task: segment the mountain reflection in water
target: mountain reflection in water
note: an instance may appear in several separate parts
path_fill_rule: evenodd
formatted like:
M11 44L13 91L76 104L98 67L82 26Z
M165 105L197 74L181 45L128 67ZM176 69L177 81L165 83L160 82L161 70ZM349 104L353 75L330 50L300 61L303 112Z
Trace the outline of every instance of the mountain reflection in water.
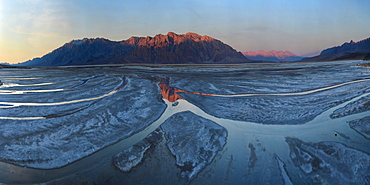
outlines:
M160 88L161 93L164 99L166 99L170 102L175 102L180 99L184 99L176 93L181 92L192 94L200 95L213 96L212 94L202 93L196 92L192 92L183 90L173 87L170 86L170 78L168 77L164 78L163 77L158 85Z

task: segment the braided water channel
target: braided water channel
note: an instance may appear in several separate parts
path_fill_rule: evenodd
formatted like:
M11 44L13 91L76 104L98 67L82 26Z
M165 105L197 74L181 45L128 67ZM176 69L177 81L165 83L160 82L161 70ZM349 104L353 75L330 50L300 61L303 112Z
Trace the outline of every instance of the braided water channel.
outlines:
M17 184L54 183L63 182L63 179L72 179L76 174L91 173L103 173L117 174L117 170L111 165L112 156L142 140L156 129L171 116L181 112L189 111L199 116L212 121L226 129L228 134L226 144L213 161L198 174L197 178L185 183L236 184L244 183L257 184L272 182L280 184L304 183L305 179L301 177L302 173L298 173L299 167L293 165L291 157L291 146L287 144L287 138L298 138L306 143L315 143L326 141L344 144L365 153L369 161L370 141L349 127L348 121L369 116L369 111L362 112L334 119L330 117L333 111L369 96L369 92L357 95L322 112L306 123L297 125L275 125L244 121L237 121L218 117L206 112L196 105L182 98L182 96L175 93L178 97L174 99L164 96L163 101L166 105L166 108L159 118L140 131L126 138L61 167L50 169L41 169L24 167L0 161L0 182L7 184ZM358 79L306 91L283 93L267 93L261 94L255 93L245 94L221 95L226 97L271 96L298 96L325 91L352 84L360 83L368 86L370 79ZM19 103L1 100L0 104L6 109L10 106L43 106L59 104L77 103L85 101L93 101L107 97L118 91L124 91L124 85L129 82L130 77L125 77L128 79L117 83L111 91L102 95L75 100L46 103ZM45 119L49 118L44 115L31 117L0 117L5 120L30 119ZM198 96L218 96L220 95L194 92L187 90L178 90L177 92L192 94ZM168 182L164 178L163 182L156 182L157 185ZM166 161L167 156L163 156L158 158ZM48 85L48 82L34 85ZM170 174L161 174L165 177Z

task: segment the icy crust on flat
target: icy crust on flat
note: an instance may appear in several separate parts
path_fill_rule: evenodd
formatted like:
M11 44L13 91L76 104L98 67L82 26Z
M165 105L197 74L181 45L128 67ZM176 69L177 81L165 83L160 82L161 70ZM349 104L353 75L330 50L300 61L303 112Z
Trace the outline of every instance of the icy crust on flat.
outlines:
M131 169L139 164L143 159L146 151L162 139L162 133L158 130L157 130L148 135L148 136L138 143L122 151L113 157L113 165L117 167L119 169L124 172L130 172Z
M363 118L354 120L348 122L350 127L356 131L367 139L370 139L370 116L368 116Z
M187 112L178 113L172 116L161 125L167 140L167 145L172 153L176 158L176 164L181 170L181 177L191 179L213 160L217 153L222 149L226 142L227 133L226 129L209 120L205 119L187 111Z
M333 89L306 95L276 96L271 96L261 95L248 97L224 97L206 96L183 93L179 93L181 97L199 107L206 112L216 117L241 121L246 121L267 124L287 124L291 125L296 124L303 124L315 118L316 116L332 107L349 100L359 95L368 88L362 84L358 83L344 86Z
M361 61L347 61L341 63L337 62L333 62L313 63L293 63L288 65L284 64L265 65L229 66L209 66L185 67L181 70L176 71L176 75L171 76L171 85L177 88L193 92L198 92L214 94L234 94L257 93L283 93L300 92L342 83L348 81L358 80L367 76L365 68L352 67Z
M329 116L332 118L338 118L354 114L364 112L370 110L370 95L359 99L359 100L352 102L348 104L344 107L338 109L333 112L334 113Z
M335 62L320 63L292 64L286 65L282 64L270 65L253 65L246 67L215 67L210 70L206 67L195 69L183 70L189 73L193 70L199 72L191 75L185 74L178 74L171 77L171 86L187 91L222 95L284 93L291 93L302 92L331 86L356 80L360 80L369 76L363 68L353 67L359 61L349 61L341 63ZM214 97L180 93L182 97L203 110L207 113L217 117L242 121L248 121L266 124L303 124L311 120L316 116L332 107L366 92L370 92L370 89L366 82L360 82L305 95L287 96L264 96L264 95L249 97Z
M46 119L32 120L1 120L0 135L0 160L6 162L23 166L46 169L61 167L88 155L142 130L159 118L164 111L166 106L160 98L157 85L148 80L136 78L127 79L127 85L116 93L98 100L65 105L44 107L30 106L24 106L16 108L22 110L22 115L32 116L33 115L48 115L53 114L44 112L51 107L55 110L59 109L58 113L56 117L51 116ZM77 87L73 90L80 92L82 97L90 97L89 92L94 94L101 88L97 87L92 89L85 87L89 87L89 82ZM120 84L103 84L100 86L104 86L102 94L106 93L106 89L113 90ZM55 95L52 93L32 94L32 100L41 97ZM12 112L13 108L2 109L2 112Z
M370 158L369 154L363 152L355 149L350 148L340 143L332 142L307 143L295 138L288 138L286 140L290 149L290 156L295 166L299 168L309 179L308 185L309 184L370 184Z
M28 93L7 95L5 94L0 94L2 101L6 100L7 102L28 102L32 101L33 103L56 102L60 102L88 98L101 95L105 92L113 91L115 86L122 80L122 75L106 75L84 71L75 71L70 69L68 70L59 70L41 71L35 74L36 76L29 76L20 72L20 75L26 75L23 77L19 77L19 79L12 80L6 79L5 80L9 87L1 88L1 90L17 91L30 90L61 90L59 91L44 93ZM14 73L14 75L18 75L18 73ZM6 96L6 99L2 98ZM25 71L26 73L30 71Z

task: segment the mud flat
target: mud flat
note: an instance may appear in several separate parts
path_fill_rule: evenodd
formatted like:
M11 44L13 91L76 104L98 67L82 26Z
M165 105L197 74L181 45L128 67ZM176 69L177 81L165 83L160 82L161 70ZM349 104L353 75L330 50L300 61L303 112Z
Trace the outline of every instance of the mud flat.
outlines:
M194 177L207 165L212 162L217 153L222 149L226 142L227 133L226 129L211 121L198 116L190 112L183 112L174 115L164 122L161 126L165 134L167 140L167 144L171 152L176 158L176 164L181 170L181 176L190 179Z
M370 177L369 170L370 160L369 155L365 153L336 142L305 143L296 138L287 138L286 141L289 145L290 149L290 156L295 166L299 168L308 178L308 185L313 183L318 184L342 184L340 183L349 184L370 184Z
M3 108L1 112L2 116L0 132L1 134L1 155L0 160L6 162L28 167L48 169L60 167L82 158L131 135L142 130L157 119L162 113L166 106L155 94L158 94L156 85L147 80L135 79L125 79L129 82L123 86L118 77L112 77L107 76L92 84L86 83L72 89L74 96L70 97L71 92L67 90L64 97L63 92L51 93L36 93L26 94L15 103L22 103L14 108ZM87 100L82 102L58 105L53 105L53 103L65 102L69 99L74 100ZM105 97L94 99L95 97L115 90L117 90L115 93ZM51 82L44 78L37 83L46 82ZM27 105L28 102L36 104L36 106ZM14 100L6 98L7 102ZM5 96L19 96L10 94ZM97 87L98 83L103 88ZM37 102L42 105L37 107ZM153 96L148 96L148 94L153 94ZM120 87L123 89L116 89Z
M363 118L354 120L348 122L350 127L355 130L367 139L369 139L370 141L370 116L368 116Z
M113 157L113 164L119 169L124 172L130 172L131 169L136 166L142 161L147 150L154 145L155 145L163 138L162 134L160 130L156 130L150 134L144 139L142 140L138 143L124 150Z
M367 67L354 67L363 61L340 61L319 63L218 66L103 66L18 69L0 69L0 174L0 183L7 184L204 184L327 184L333 183L358 184L369 184L370 172L369 109L370 75Z
M333 112L334 113L330 115L332 119L333 118L338 118L354 114L364 112L370 110L370 96L367 96L349 104L344 107L338 109Z

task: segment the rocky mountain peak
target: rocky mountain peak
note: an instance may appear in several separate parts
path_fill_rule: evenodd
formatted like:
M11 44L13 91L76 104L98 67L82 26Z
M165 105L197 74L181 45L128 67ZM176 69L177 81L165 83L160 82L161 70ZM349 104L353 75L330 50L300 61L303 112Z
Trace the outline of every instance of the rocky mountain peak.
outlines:
M246 56L258 56L271 57L275 57L279 59L283 59L287 57L296 56L298 56L297 55L287 50L285 51L279 51L271 50L267 52L263 51L264 50L260 50L258 51L254 51L244 52L242 53Z
M340 55L352 53L370 53L370 38L367 38L360 41L356 42L355 43L352 39L349 43L347 42L346 42L340 46L333 47L323 50L320 55L328 54L333 55Z
M293 53L287 50L285 51L281 51L271 50L266 52L262 50L258 50L260 51L255 51L243 52L242 54L246 57L253 60L272 61L276 62L283 61L292 61L299 60L303 57L300 57Z
M132 37L125 41L123 41L127 44L145 47L152 47L157 48L172 45L178 45L186 41L202 42L200 41L209 42L213 41L217 39L215 39L206 35L202 36L198 34L189 32L185 34L177 34L173 32L169 32L165 35L161 34L158 34L153 37L148 36L146 37Z
M215 39L206 35L202 36L198 34L189 32L185 34L185 38L194 40L196 42L205 41L209 42L210 41L216 40Z
M173 38L179 35L175 34L177 33L172 32L168 32L167 34L168 36Z
M70 41L70 42L65 44L64 46L71 48L71 47L78 46L85 44L102 43L104 43L113 42L107 39L101 38L97 37L99 38L86 38L75 40Z

